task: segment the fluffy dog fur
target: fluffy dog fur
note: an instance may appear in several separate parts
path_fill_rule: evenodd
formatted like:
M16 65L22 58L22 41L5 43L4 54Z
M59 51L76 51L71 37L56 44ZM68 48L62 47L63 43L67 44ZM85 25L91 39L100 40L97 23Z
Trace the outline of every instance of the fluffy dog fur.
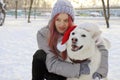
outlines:
M74 63L69 59L76 60L81 60L90 59L91 61L89 65L88 65L90 69L90 74L88 75L82 75L78 78L69 78L66 80L93 80L92 76L95 71L96 73L96 71L98 68L100 64L101 58L101 54L98 49L96 45L101 44L105 44L105 47L108 49L110 45L110 44L108 40L101 37L101 32L97 25L92 23L84 23L80 25L73 30L70 34L68 41L66 43L67 53L67 57L66 61L68 61ZM102 80L108 80L106 79L108 78L104 79Z

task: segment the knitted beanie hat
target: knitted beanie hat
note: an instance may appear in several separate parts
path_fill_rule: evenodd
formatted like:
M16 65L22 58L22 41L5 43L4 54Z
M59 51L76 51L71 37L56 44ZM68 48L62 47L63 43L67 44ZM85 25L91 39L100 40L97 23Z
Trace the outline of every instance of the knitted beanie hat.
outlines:
M70 15L72 18L74 22L74 10L72 5L71 2L70 2L67 0L57 0L57 1L54 6L52 10L51 17L52 20L55 16L56 15L59 13L66 13Z

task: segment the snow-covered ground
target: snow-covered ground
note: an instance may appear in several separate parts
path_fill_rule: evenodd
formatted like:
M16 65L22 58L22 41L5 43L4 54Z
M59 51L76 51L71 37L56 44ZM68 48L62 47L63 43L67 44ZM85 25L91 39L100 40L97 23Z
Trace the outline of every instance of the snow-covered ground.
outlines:
M14 17L7 17L3 26L0 26L0 80L31 80L31 74L32 60L32 56L37 49L38 49L36 39L36 34L39 29L44 26L48 23L49 17L44 17L46 18L41 17L38 19L31 19L31 23L27 23L27 19L23 18L14 19ZM120 48L119 50L120 44L120 17L110 19L110 27L111 28L107 29L105 23L104 18L83 18L85 17L78 18L77 16L75 23L78 24L84 21L95 22L101 25L100 26L100 27L103 32L103 36L104 36L110 40L112 46L110 50L109 51L109 72L108 76L109 80L119 80L120 78L120 57L119 52L120 54Z

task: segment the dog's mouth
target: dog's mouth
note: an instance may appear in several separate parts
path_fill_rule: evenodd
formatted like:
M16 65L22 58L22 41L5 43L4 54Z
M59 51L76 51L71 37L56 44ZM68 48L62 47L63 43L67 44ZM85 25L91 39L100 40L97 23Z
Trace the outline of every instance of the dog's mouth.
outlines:
M74 44L71 45L72 49L70 50L75 51L77 51L83 48L83 45L79 46L78 46Z

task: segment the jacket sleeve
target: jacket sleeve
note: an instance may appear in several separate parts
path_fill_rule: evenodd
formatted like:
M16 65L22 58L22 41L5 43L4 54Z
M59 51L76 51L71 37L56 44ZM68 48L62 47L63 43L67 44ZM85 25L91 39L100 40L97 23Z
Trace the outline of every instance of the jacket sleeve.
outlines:
M38 47L39 49L43 49L45 51L50 50L47 43L49 43L47 41L48 35L48 31L47 27L45 27L41 29L37 32L37 41Z
M108 72L108 51L105 47L104 44L101 44L97 46L99 50L100 51L102 56L101 57L101 61L100 66L97 71L98 73L102 75L102 78L105 78L107 76Z
M53 53L48 53L47 55L46 62L47 68L49 72L64 76L65 77L70 77L68 78L73 77L79 77L80 75L79 71L80 73L80 64L74 64L67 62L64 61L55 56Z
M79 77L80 75L80 64L74 64L67 62L64 61L57 57L51 52L49 46L48 48L47 39L46 35L49 35L44 32L47 31L43 29L39 31L38 30L37 37L38 45L39 49L43 49L47 54L46 61L46 65L49 72L64 76L65 77Z

